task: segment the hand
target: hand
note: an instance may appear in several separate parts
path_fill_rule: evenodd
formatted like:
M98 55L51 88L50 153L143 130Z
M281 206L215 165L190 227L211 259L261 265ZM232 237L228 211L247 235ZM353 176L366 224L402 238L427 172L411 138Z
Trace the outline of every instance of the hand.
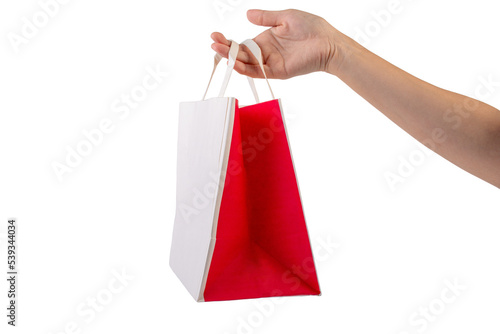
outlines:
M265 71L268 78L284 79L317 71L329 71L339 61L338 46L333 41L334 35L339 34L326 20L315 15L296 10L273 11L249 10L247 14L249 21L257 25L272 27L253 39L261 47ZM234 69L241 74L256 78L262 78L263 74L256 60L245 45L241 45L237 58ZM214 32L211 36L215 43L212 44L212 49L224 57L228 56L230 43L222 33Z

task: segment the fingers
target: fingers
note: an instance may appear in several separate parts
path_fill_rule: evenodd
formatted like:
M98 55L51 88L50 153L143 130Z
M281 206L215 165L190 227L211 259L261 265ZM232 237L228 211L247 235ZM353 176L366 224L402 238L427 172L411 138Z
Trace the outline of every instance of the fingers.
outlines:
M246 45L240 44L240 47L237 59L246 64L258 64L258 62L249 49Z
M230 46L218 43L213 43L211 46L212 49L217 53L226 58L228 58L228 54L230 49Z
M241 45L237 56L237 60L235 64L234 70L243 75L249 76L255 78L263 78L262 70L261 69L256 58L255 58L246 45ZM211 46L213 50L222 56L228 58L231 42L225 38L223 34L217 32L213 32L211 36L214 42ZM267 66L265 66L266 74L269 74L270 68Z
M284 17L284 11L272 11L258 10L254 9L247 12L247 17L250 22L257 25L264 26L272 27L281 25L283 21Z
M254 78L264 78L262 71L258 63L251 53L240 50L238 54L237 60L235 63L234 70L243 75L248 76ZM227 59L230 47L225 45L217 44L213 43L212 47L215 51ZM264 64L266 75L270 78L274 78L270 67Z
M236 61L234 68L237 72L243 75L248 76L254 78L264 78L262 71L259 65L250 64L241 62L242 61ZM264 65L265 70L268 78L273 78L274 76L270 68L266 65Z
M255 71L253 66L256 66L254 65L249 65L244 63L240 61L238 61L235 63L234 70L243 75L255 78L258 77L255 75L257 75L256 71Z
M215 32L211 34L211 38L212 38L214 42L211 46L212 49L223 57L228 58L229 51L231 43L230 41L226 39L224 35L218 32Z
M240 45L240 48L236 59L246 64L258 64L257 58L256 60L254 56L253 56L248 48L244 45ZM226 58L228 58L228 56L230 48L230 42L228 42L228 45L223 44L219 43L213 43L211 46L213 50L222 56Z
M215 43L218 43L223 44L229 46L230 46L230 41L227 40L223 34L218 32L215 32L211 34L211 37Z

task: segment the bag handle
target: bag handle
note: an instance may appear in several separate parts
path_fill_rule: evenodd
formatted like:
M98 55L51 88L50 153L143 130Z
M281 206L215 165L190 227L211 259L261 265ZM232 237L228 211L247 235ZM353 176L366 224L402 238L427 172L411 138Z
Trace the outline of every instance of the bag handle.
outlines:
M253 40L251 39L247 39L241 44L247 46L251 52L257 60L262 71L264 77L271 93L272 98L275 99L274 94L269 83L263 64L262 53L260 48L257 43ZM249 83L257 103L259 103L259 99L257 93L254 81L254 79L250 77L247 77Z
M223 97L227 88L232 71L233 71L239 49L239 44L231 40L231 44L228 59L228 64L225 75L224 80L219 93L219 97ZM264 69L261 50L257 43L251 39L243 41L242 45L246 45L257 60L262 71L272 96L274 100L275 98L267 77ZM214 75L216 69L222 57L217 53L214 58L214 65L212 73L204 95L202 100L205 100L206 96ZM257 103L260 103L259 99L253 78L247 76L247 79L252 90L255 99Z
M224 80L219 93L219 97L223 97L225 93L232 71L233 71L237 56L239 49L239 44L231 40L231 44L228 57L228 64L225 75ZM214 65L212 73L204 95L202 100L205 100L208 90L217 66L222 58L219 54L216 54L214 58Z

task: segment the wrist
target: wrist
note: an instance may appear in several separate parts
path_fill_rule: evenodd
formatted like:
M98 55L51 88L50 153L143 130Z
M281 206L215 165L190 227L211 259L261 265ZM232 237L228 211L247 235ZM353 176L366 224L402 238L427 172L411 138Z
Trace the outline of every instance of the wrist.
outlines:
M329 33L328 40L329 45L330 49L329 55L325 72L334 75L338 77L346 63L352 60L354 54L360 50L360 45L355 41L349 37L343 34L339 31L332 27L332 31Z

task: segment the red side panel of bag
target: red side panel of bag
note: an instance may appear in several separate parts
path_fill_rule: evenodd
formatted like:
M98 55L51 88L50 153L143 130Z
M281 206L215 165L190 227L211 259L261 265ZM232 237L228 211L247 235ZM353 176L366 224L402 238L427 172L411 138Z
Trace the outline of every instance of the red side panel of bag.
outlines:
M319 295L320 291L291 156L278 100L266 102L241 108L236 107L234 126L230 150L227 174L219 215L215 245L204 293L205 301L227 300L279 296L302 295Z

